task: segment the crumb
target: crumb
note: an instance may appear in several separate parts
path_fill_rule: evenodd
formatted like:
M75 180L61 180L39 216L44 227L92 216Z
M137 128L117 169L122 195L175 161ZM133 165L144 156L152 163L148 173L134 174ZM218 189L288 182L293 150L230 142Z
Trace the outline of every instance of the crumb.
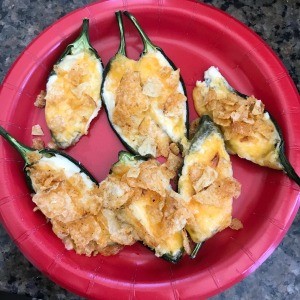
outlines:
M192 251L189 240L188 236L185 230L182 230L183 244L184 249L188 255L190 255Z
M233 218L229 227L234 230L239 230L243 228L243 224L242 223L239 219L235 218Z
M163 88L163 85L159 79L160 78L154 77L149 77L143 87L142 93L150 97L159 97Z
M176 176L180 167L182 166L183 162L183 161L182 157L178 156L171 152L170 152L168 156L167 160L165 164L166 167L170 173L169 175L173 180Z
M169 147L170 151L175 155L177 156L178 154L179 156L180 150L177 144L175 143L171 143Z
M52 141L51 141L47 144L47 148L54 149L58 149L57 145Z
M45 148L45 144L43 140L42 139L38 137L39 138L33 138L32 141L32 148L34 148L36 150L40 150Z
M40 136L44 135L43 131L40 125L38 123L37 125L33 125L32 128L32 132L31 134L35 136Z
M35 106L39 108L44 108L46 103L46 98L45 100L46 92L43 90L42 89L40 93L37 97L34 103L34 107Z
M35 163L41 159L42 155L37 151L32 151L34 152L28 152L26 155L27 161L28 159L29 164L31 164Z

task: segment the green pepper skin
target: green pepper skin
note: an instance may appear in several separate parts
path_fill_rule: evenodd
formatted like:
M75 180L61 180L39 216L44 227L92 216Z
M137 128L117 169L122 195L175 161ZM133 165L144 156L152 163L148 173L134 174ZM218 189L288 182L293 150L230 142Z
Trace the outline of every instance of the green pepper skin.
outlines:
M27 170L27 168L31 166L31 164L27 157L27 153L28 154L31 152L39 152L42 156L46 157L50 157L55 155L59 155L62 156L77 166L80 170L80 172L85 173L89 178L92 181L97 185L99 185L97 181L89 171L79 162L70 156L63 152L56 150L52 149L48 149L36 150L32 148L26 146L19 142L10 135L4 128L0 126L0 135L6 140L18 151L25 163L24 167L24 171L26 179L27 184L29 188L33 193L34 191L30 177L30 175Z
M165 260L174 264L176 264L180 261L183 256L184 252L184 250L182 247L179 252L175 255L169 254L170 253L163 254L160 258L164 259ZM142 244L148 248L151 252L155 253L155 250L141 242Z
M139 57L141 57L148 53L148 52L152 50L160 52L170 65L174 71L178 69L177 68L173 61L169 58L161 48L153 44L149 37L148 36L142 28L136 19L132 14L127 11L124 11L123 14L130 19L133 24L139 33L141 37L143 44L144 47L142 52ZM185 124L186 130L186 137L188 140L189 134L189 110L188 103L186 100L186 120ZM184 93L184 94L187 98L187 93L186 89L185 84L181 75L180 73L180 82L182 86Z
M200 249L204 243L204 242L200 243L195 244L195 246L193 250L190 255L191 260L192 259L196 258L197 255Z
M184 252L184 250L182 247L179 252L177 253L179 254L173 255L169 254L165 254L161 257L165 260L174 264L176 264L180 261L183 256Z
M223 138L223 135L220 130L219 128L212 120L208 115L203 115L200 120L198 127L198 129L191 141L190 147L188 153L195 150L195 149L194 145L196 141L203 140L207 138L210 135L215 132L222 136Z
M279 134L280 138L279 147L278 146L279 156L279 160L283 167L283 170L287 175L289 177L300 186L300 178L297 174L287 158L285 154L284 144L285 144L283 137L282 132L278 124L273 117L269 114L270 118Z
M138 155L135 155L129 152L123 150L118 153L118 161L112 165L112 166L109 172L111 174L113 171L113 167L118 165L119 164L129 164L136 161L146 161L146 160L151 157L146 157Z
M68 45L67 46L56 63L54 64L58 64L68 55L72 55L74 50L76 49L87 50L91 51L100 62L102 66L103 69L105 67L104 66L100 56L95 48L94 49L90 43L90 42L88 30L89 30L89 19L84 18L86 19L83 19L82 28L81 32L77 39L72 43ZM49 77L54 74L56 74L54 70L53 70L50 75Z

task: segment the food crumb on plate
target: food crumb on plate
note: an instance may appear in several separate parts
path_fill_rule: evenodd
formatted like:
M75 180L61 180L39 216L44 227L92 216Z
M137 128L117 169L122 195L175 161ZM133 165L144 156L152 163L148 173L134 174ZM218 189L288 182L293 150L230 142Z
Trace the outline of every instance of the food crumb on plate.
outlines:
M45 144L43 140L39 137L35 138L33 138L32 141L32 148L37 149L35 150L40 150L44 148L45 148Z
M40 93L37 97L34 103L34 107L35 106L39 108L44 108L46 104L46 92L43 90L42 89Z
M43 131L40 125L38 124L32 126L32 130L31 134L34 136L40 136L44 135Z
M229 227L234 230L239 230L243 228L243 224L242 223L239 219L235 218L233 218Z

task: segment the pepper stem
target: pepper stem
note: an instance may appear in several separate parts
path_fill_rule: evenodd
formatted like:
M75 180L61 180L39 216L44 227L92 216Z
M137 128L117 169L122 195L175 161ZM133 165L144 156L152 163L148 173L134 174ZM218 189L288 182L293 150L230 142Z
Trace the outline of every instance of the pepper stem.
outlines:
M295 171L293 167L287 158L285 154L284 140L283 135L281 129L278 124L270 113L268 113L270 117L270 118L274 125L279 135L280 139L280 143L278 148L279 154L279 160L283 167L283 170L287 175L289 177L294 181L300 186L300 178Z
M138 31L142 39L144 47L143 51L143 55L144 54L157 50L157 46L154 45L151 41L138 22L134 16L127 11L122 12L130 19Z
M121 55L127 56L126 51L126 49L125 44L126 46L125 40L124 27L122 17L122 13L121 11L117 11L116 13L115 11L115 17L116 15L118 25L119 27L120 37L120 41L119 48L117 52L119 54L123 54Z
M0 127L0 135L12 145L20 154L26 163L29 163L27 156L27 152L28 153L34 150L22 144L15 139L1 126Z
M197 243L194 248L191 254L190 255L191 258L193 259L197 256L198 252L202 245L202 243Z
M74 53L82 51L82 50L92 48L90 47L89 36L89 32L88 34L89 26L89 19L85 18L84 20L83 18L82 28L81 32L79 36L74 42L75 43L69 44L73 46L72 52L74 55Z

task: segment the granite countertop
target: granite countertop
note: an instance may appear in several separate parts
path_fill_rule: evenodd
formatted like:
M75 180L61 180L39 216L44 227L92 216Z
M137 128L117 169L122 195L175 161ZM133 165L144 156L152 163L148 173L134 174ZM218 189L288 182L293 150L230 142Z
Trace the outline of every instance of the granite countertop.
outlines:
M219 8L246 24L262 37L273 49L283 62L299 90L300 86L299 80L300 74L300 41L299 37L300 19L300 3L296 0L285 1L281 0L238 0L234 1L206 0L204 2ZM1 82L14 61L30 41L44 29L65 14L91 2L84 0L54 0L50 1L44 0L2 0L0 14L0 78ZM213 299L299 299L300 289L300 218L299 213L286 236L275 251L260 268L241 282ZM80 298L57 286L30 264L14 244L2 226L0 224L0 291L11 292L28 296L39 299L80 299Z

